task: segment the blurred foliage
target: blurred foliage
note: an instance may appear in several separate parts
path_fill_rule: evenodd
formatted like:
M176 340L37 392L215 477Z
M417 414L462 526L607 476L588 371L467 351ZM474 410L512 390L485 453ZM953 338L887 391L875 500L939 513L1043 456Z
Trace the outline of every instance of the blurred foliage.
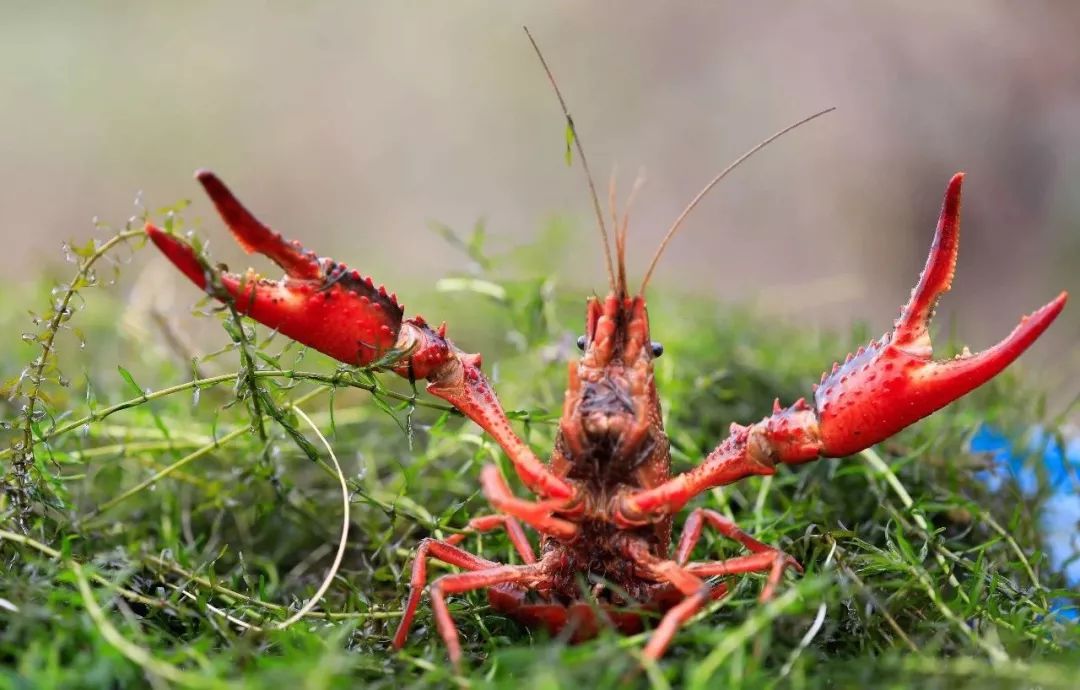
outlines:
M174 330L186 331L193 315L130 326L141 317L112 290L92 290L105 276L93 266L121 266L120 282L139 271L138 233L126 231L78 251L75 281L1 294L0 321L9 340L0 367L5 379L1 554L6 570L0 589L0 684L12 687L259 687L292 683L300 687L618 687L636 666L645 637L610 634L576 647L528 630L490 610L482 593L451 600L469 660L464 677L453 676L425 605L403 652L388 647L406 589L412 550L423 537L458 532L472 515L487 512L477 484L479 468L503 455L477 428L404 382L339 365L202 301L199 310L225 325L222 349L192 360ZM972 476L985 460L966 451L968 437L986 422L1022 441L1033 425L1054 425L1037 395L1010 373L859 458L821 462L711 491L694 502L725 512L763 541L781 546L806 566L805 576L788 576L775 601L757 604L758 577L736 580L731 594L688 623L661 664L631 679L640 687L824 687L854 686L942 688L1072 687L1080 667L1079 628L1051 611L1051 601L1078 602L1043 556L1037 514L1050 492L990 491ZM760 419L777 395L787 403L808 392L821 370L872 335L861 328L849 336L803 333L703 301L658 295L650 299L654 338L666 345L656 371L677 471L692 466L725 435L729 422ZM448 317L451 335L465 350L480 350L519 431L540 451L552 445L567 361L575 357L583 300L537 269L536 257L568 251L568 226L553 221L532 247L495 257L485 253L482 223L467 237L441 226L437 231L471 258L469 272L440 281L440 291L420 297L429 316ZM293 408L308 410L346 468L351 526L344 562L316 609L285 629L274 629L312 597L330 566L341 528L339 488L321 447L302 426ZM491 558L515 561L505 538L471 535L465 545ZM51 305L19 344L27 304ZM732 546L707 534L701 548L712 554L733 554Z

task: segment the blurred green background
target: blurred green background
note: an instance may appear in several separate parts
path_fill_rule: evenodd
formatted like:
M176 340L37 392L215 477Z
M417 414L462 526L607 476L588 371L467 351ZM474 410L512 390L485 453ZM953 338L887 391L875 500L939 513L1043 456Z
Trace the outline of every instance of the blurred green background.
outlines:
M496 249L526 244L553 213L569 218L581 251L553 256L542 270L585 292L604 289L603 275L582 176L564 165L562 117L520 26L530 25L560 80L602 188L615 168L625 192L641 167L648 178L634 213L630 273L639 276L660 237L680 209L713 173L762 137L815 110L834 104L838 111L782 140L729 179L696 212L659 270L655 289L745 304L800 325L841 327L863 318L874 333L887 329L922 264L945 182L956 169L968 171L963 245L956 288L942 306L940 328L979 348L999 338L1025 313L1063 289L1080 290L1080 6L1073 3L952 2L948 3L494 3L6 3L0 2L0 198L5 249L0 255L1 285L32 281L62 261L61 241L94 236L93 216L117 227L142 204L152 209L191 197L216 258L245 266L190 177L199 166L215 169L262 218L308 246L356 266L409 297L467 262L430 230L432 220L465 229L484 217ZM1080 310L1072 306L1026 362L1063 401L1078 393ZM138 300L161 309L186 309L193 297L158 260L139 256Z

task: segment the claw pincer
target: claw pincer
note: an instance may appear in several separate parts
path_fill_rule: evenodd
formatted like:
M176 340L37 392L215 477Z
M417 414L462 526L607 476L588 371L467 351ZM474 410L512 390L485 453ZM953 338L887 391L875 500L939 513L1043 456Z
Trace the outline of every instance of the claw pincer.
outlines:
M1067 296L1065 292L1024 319L1004 340L980 353L972 354L966 349L953 359L934 360L928 327L939 297L951 287L959 247L959 218L963 173L958 173L949 182L928 260L908 303L904 306L892 332L862 348L824 377L813 395L817 412L822 455L837 457L854 453L882 440L962 396L994 377L1027 349L1052 322L1063 309Z
M1008 337L984 351L973 355L966 349L953 359L933 360L929 326L939 297L950 288L955 271L959 242L959 219L963 173L957 173L949 182L927 262L920 278L891 333L884 335L833 366L815 388L813 409L803 401L785 410L778 409L755 427L752 435L766 450L769 462L798 463L821 457L841 457L856 453L888 437L973 390L999 373L1039 337L1063 309L1068 294L1064 293L1023 319Z
M773 474L777 464L798 464L824 457L843 457L862 451L934 412L993 378L1027 349L1046 330L1063 309L1068 295L1064 292L1028 316L1001 342L975 355L966 349L953 359L934 360L928 327L939 297L951 287L959 246L959 218L963 173L958 173L949 181L926 266L892 331L836 364L814 389L813 404L801 399L788 408L775 404L773 414L750 426L732 425L732 435L712 452L701 465L667 483L623 498L618 518L627 524L639 524L651 514L675 512L701 491L752 475Z
M551 474L524 442L514 434L492 387L480 369L480 355L461 352L445 335L445 326L434 330L419 315L405 320L404 311L394 295L361 274L332 259L320 258L271 230L246 209L217 176L206 170L195 174L240 246L247 252L266 255L286 272L283 280L264 279L251 270L242 275L210 268L189 244L149 223L144 228L152 241L173 264L196 285L218 299L231 302L237 311L287 336L347 364L363 366L379 363L390 354L386 367L409 380L428 380L428 392L445 399L495 438L506 451L525 484L544 496L567 499L572 492L565 482Z
M245 314L287 336L349 364L369 365L395 346L403 323L403 309L394 295L342 264L306 252L296 243L289 242L257 220L213 173L201 171L196 175L239 244L247 253L262 253L284 269L286 276L281 280L267 280L250 271L243 275L220 271L220 287L226 291L240 313ZM213 277L188 244L148 223L146 230L152 241L190 279L205 290L214 288Z

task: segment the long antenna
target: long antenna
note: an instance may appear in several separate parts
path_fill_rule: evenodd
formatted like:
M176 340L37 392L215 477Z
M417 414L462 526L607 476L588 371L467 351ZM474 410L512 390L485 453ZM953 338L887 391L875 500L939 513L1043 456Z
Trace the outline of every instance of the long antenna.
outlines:
M661 256L674 235L688 215L711 189L744 162L759 151L780 137L803 125L836 109L835 107L830 107L800 120L771 135L747 151L734 161L709 182L692 200L676 219L663 238L649 265L638 294L643 295Z
M622 297L626 295L626 274L624 256L620 242L621 240L619 230L620 225L617 207L617 169L613 169L609 182L608 193L609 210L612 224L611 228L615 235L615 259L617 274L616 294Z
M584 170L587 180L590 194L598 224L603 244L605 264L611 289L615 291L615 281L608 234L593 178L590 171L582 145L572 118L552 72L549 67L538 45L527 26L522 26L551 84L561 106L571 136Z
M643 169L640 169L627 200L625 210L622 216L614 227L615 231L616 258L619 269L619 294L625 297L627 292L626 279L626 255L628 228L630 213L638 193L645 181Z

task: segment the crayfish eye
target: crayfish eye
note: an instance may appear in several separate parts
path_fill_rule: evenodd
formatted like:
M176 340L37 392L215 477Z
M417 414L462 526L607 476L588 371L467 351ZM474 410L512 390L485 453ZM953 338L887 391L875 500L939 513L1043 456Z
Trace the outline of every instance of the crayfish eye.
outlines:
M576 342L578 349L584 351L586 347L586 338L585 334L578 337Z
M651 341L651 348L653 357L656 358L660 357L664 351L664 347L661 342L655 341Z

